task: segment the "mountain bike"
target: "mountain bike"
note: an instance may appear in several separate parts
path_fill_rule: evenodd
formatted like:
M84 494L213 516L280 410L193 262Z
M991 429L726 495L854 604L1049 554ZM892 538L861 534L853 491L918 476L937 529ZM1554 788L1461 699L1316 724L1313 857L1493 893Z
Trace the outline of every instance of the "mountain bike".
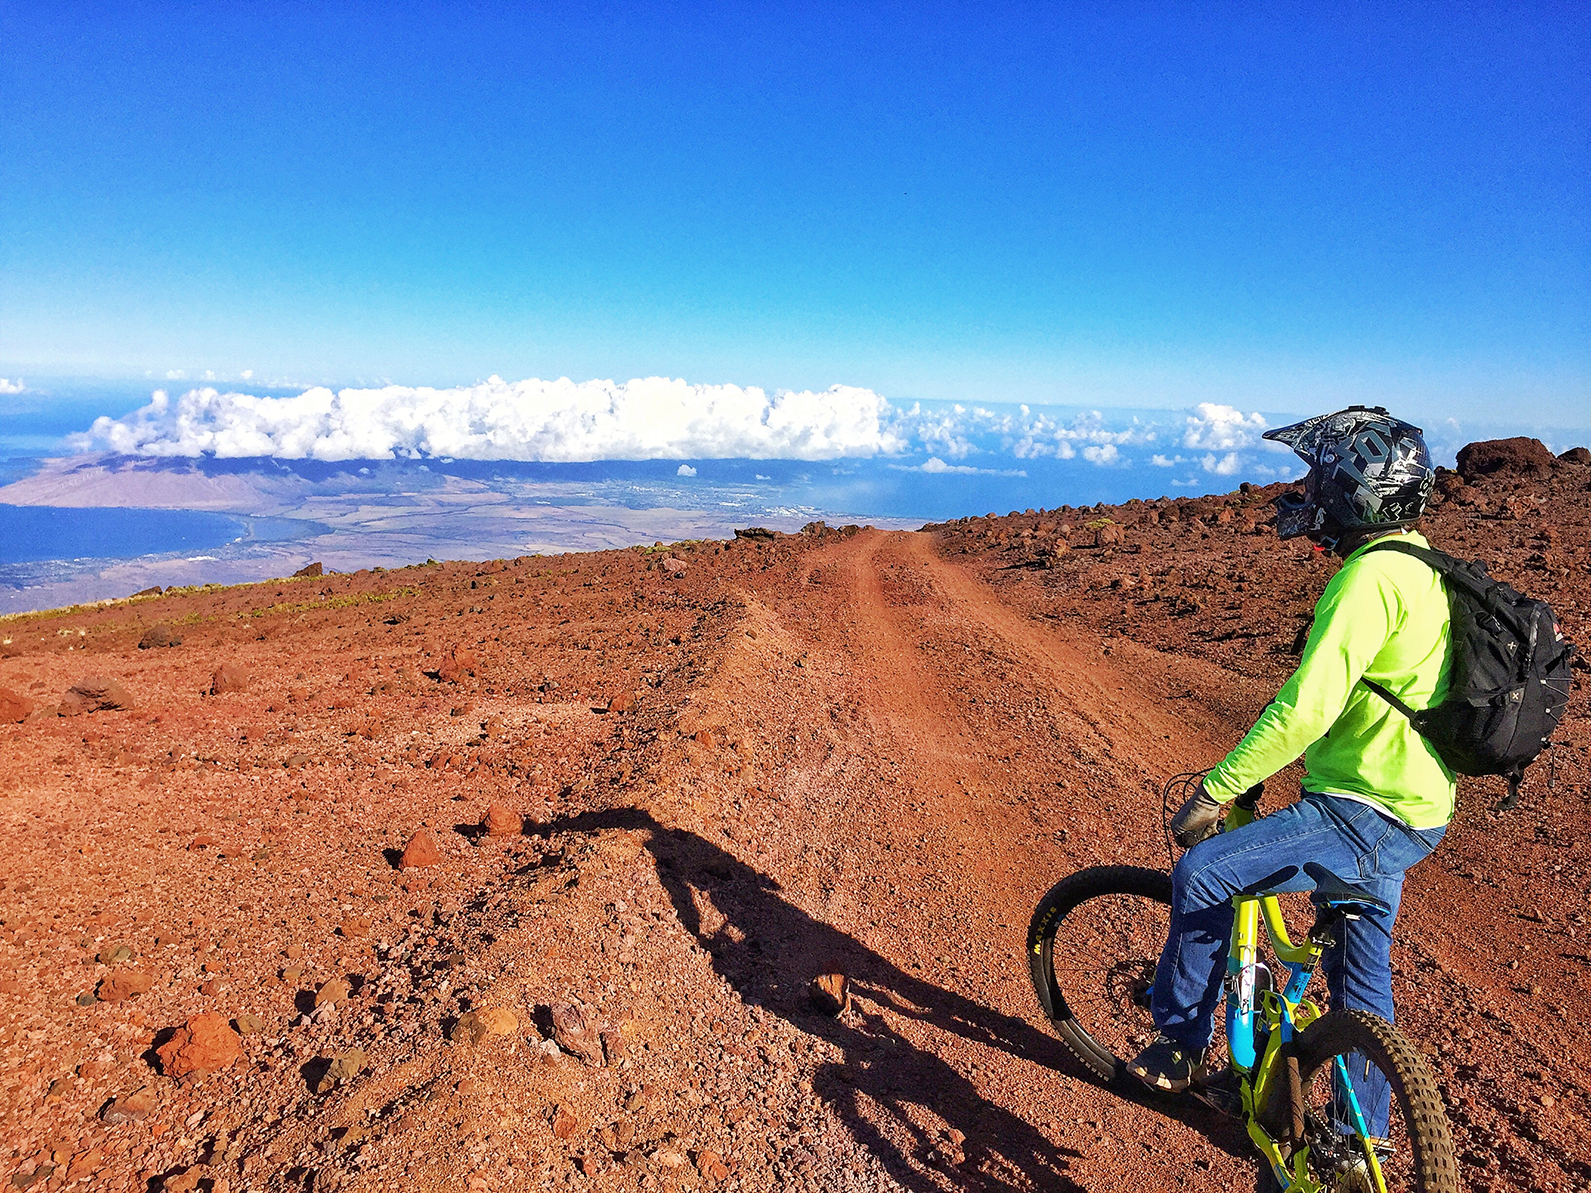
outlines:
M1411 1042L1388 1021L1359 1010L1324 1011L1305 995L1324 952L1347 922L1386 903L1312 861L1302 867L1314 884L1315 920L1304 941L1293 944L1276 894L1237 896L1223 991L1225 1068L1194 1083L1188 1093L1242 1121L1275 1186L1287 1193L1457 1193L1457 1169L1447 1118L1434 1076ZM1094 1074L1125 1091L1147 1092L1124 1065L1155 1038L1149 994L1167 934L1173 881L1166 872L1134 866L1102 866L1079 871L1057 883L1035 907L1027 939L1031 975L1042 1009L1071 1052ZM1251 822L1258 814L1258 794L1238 800L1225 818L1227 831ZM1219 1031L1208 1058L1216 1061L1223 1049ZM1275 965L1262 957L1261 924ZM1384 1113L1388 1125L1376 1134L1371 1129Z

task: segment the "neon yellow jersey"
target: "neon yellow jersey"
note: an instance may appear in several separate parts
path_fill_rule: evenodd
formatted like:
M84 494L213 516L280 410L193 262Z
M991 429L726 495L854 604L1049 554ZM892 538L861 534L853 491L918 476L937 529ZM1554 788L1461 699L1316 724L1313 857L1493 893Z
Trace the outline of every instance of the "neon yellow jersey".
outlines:
M1306 791L1344 795L1370 802L1419 830L1446 825L1455 807L1455 779L1430 744L1411 727L1407 718L1359 681L1363 676L1379 682L1414 709L1440 704L1447 691L1450 655L1449 605L1439 574L1419 560L1390 550L1365 553L1363 546L1351 554L1323 592L1299 666L1241 742L1205 779L1205 789L1223 803L1272 775L1303 753L1307 772L1303 785ZM1428 547L1421 535L1405 531L1403 541Z

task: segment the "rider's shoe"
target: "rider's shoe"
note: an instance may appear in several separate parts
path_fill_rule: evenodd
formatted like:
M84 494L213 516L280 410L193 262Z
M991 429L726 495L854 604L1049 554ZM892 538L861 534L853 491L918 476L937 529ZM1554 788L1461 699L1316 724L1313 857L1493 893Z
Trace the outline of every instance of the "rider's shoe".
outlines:
M1158 1035L1152 1044L1126 1065L1127 1071L1153 1089L1176 1093L1185 1091L1192 1083L1205 1075L1204 1052L1195 1053L1163 1035Z

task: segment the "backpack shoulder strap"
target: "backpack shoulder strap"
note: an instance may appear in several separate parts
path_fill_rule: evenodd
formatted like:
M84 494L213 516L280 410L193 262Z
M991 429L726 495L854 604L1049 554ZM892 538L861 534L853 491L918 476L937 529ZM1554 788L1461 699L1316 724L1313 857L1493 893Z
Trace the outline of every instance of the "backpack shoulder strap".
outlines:
M1380 683L1361 676L1359 681L1375 693L1412 722L1418 722L1418 712Z
M1458 561L1441 551L1407 542L1387 540L1378 540L1365 548L1365 553L1381 550L1394 551L1420 560L1445 577L1454 571Z
M1380 550L1394 551L1418 559L1426 564L1444 578L1450 575L1457 561L1443 552L1400 541L1383 540L1372 543L1365 548L1365 553ZM1361 676L1360 681L1413 723L1418 728L1421 715L1382 684Z

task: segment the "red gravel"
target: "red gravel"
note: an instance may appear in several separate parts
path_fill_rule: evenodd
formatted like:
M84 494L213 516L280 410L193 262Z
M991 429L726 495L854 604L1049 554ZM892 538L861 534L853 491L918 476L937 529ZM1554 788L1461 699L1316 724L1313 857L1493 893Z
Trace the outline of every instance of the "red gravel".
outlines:
M1267 491L1220 498L978 518L924 534L838 533L680 545L665 553L632 551L293 579L0 621L0 685L42 706L24 724L0 727L0 1010L0 1174L23 1186L259 1188L1225 1189L1250 1187L1255 1167L1238 1129L1196 1107L1124 1101L1087 1080L1043 1026L1025 975L1022 936L1033 901L1064 872L1103 860L1163 864L1158 788L1165 775L1219 759L1275 690L1331 563L1266 531ZM1552 789L1534 775L1517 813L1494 814L1496 783L1465 783L1459 819L1440 853L1412 873L1395 958L1401 1021L1438 1068L1471 1188L1585 1188L1591 1039L1578 1008L1589 976L1586 693L1577 685ZM1590 645L1586 494L1591 468L1566 462L1445 484L1430 534L1554 602L1570 635ZM199 1021L239 1058L178 1083L153 1052ZM135 707L64 719L48 714L85 672L122 684ZM111 1002L93 996L135 970L152 988ZM207 695L221 663L250 676L246 689ZM418 833L435 845L435 865L400 868ZM138 651L157 620L183 644Z

